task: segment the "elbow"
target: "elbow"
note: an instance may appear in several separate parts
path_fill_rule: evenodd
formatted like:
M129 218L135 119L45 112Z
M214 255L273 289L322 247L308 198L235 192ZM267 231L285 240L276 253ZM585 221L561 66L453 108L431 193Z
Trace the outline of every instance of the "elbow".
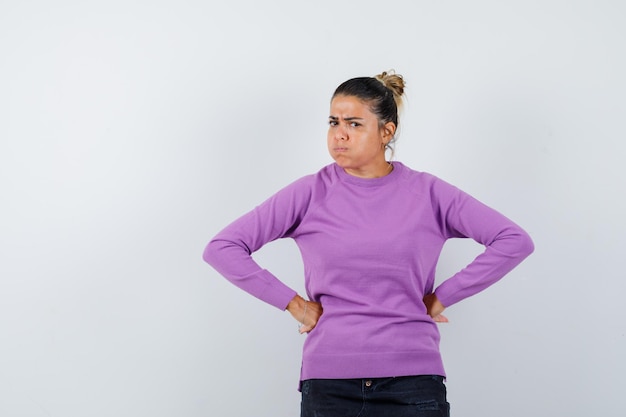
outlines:
M202 257L204 261L210 265L214 265L216 258L217 260L219 249L220 251L220 246L217 241L211 240L206 246L203 252Z
M535 248L534 242L533 241L529 234L524 231L523 230L524 242L524 246L526 250L527 254L527 256L533 253Z
M233 258L241 259L242 253L246 255L243 256L249 256L251 252L249 250L245 245L234 240L226 239L219 237L214 237L205 247L202 257L205 262L217 269L222 265L233 260Z
M534 242L527 232L516 226L511 228L510 228L491 244L489 246L518 263L528 257L534 250Z
M525 230L520 229L518 237L518 245L517 252L520 259L524 259L530 255L534 252L535 246L533 241L529 234L524 231Z

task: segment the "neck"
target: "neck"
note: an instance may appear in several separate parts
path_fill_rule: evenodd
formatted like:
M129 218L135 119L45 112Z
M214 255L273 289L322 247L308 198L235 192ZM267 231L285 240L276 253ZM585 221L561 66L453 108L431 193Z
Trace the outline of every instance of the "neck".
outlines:
M393 163L386 161L384 161L384 164L377 165L376 168L370 170L345 168L344 169L345 172L353 176L363 178L377 178L382 177L387 175L393 171Z

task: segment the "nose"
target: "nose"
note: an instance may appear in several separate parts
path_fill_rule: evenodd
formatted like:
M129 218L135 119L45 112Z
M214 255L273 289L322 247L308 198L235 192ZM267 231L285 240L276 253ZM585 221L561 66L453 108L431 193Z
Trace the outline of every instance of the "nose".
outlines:
M340 141L344 141L348 139L347 131L346 131L345 127L344 127L340 125L340 126L337 127L335 138Z

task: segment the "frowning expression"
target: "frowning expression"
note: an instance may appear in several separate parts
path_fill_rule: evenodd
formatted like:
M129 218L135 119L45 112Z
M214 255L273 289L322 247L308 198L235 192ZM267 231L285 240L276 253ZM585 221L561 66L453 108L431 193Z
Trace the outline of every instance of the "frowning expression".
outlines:
M336 162L340 166L350 174L362 177L378 176L377 173L388 167L385 159L384 146L393 136L396 126L392 123L381 126L377 116L371 110L370 106L359 98L352 96L338 95L333 98L330 108L329 125L327 140L329 153Z

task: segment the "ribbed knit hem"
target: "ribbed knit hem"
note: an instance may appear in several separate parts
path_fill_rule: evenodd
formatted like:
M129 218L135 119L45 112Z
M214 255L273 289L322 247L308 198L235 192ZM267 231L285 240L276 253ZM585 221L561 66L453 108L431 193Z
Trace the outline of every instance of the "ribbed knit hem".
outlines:
M410 351L412 352L360 353L338 355L332 354L325 355L321 354L309 355L303 358L301 380L312 379L339 379L362 378L373 378L420 375L437 375L446 376L440 352L432 351Z

